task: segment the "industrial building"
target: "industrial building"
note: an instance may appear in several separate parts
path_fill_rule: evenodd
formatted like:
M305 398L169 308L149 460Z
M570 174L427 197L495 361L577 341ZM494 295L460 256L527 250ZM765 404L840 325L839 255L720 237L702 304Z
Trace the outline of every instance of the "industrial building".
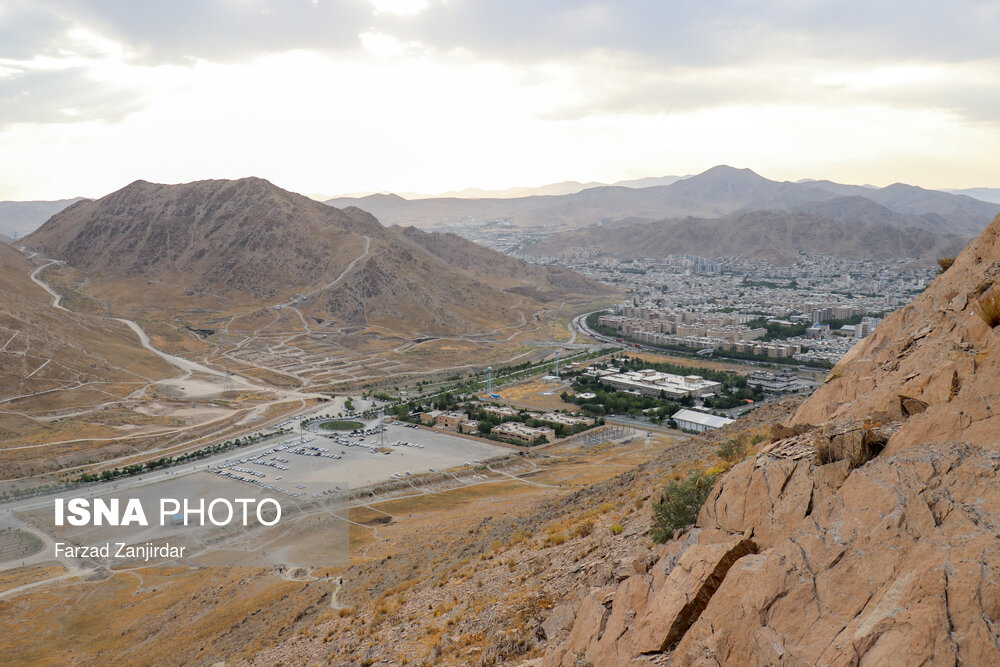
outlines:
M702 432L712 429L716 429L734 422L735 420L688 409L682 409L671 416L680 429Z
M662 394L669 398L679 398L687 396L698 397L715 394L722 389L722 383L706 380L700 376L694 375L683 376L660 372L652 369L613 373L603 373L599 375L599 381L616 389L633 392L643 395L658 397ZM606 369L610 371L618 369Z

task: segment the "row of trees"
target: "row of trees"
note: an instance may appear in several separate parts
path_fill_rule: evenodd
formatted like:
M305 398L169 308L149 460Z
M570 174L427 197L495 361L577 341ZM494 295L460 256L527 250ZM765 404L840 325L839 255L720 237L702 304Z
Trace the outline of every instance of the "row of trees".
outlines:
M77 482L86 483L101 481L108 481L119 478L137 475L147 472L204 458L226 451L250 445L283 432L283 429L272 433L249 436L237 439L232 439L174 457L163 457L140 464L118 467L98 473L83 473L77 478Z

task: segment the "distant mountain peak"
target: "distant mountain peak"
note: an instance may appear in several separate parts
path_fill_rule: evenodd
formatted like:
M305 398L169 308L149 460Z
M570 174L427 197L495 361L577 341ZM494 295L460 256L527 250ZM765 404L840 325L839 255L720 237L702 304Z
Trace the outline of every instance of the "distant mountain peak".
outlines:
M769 180L749 168L738 168L727 165L717 165L699 174L691 177L693 179L708 176L729 176L750 177L761 180Z

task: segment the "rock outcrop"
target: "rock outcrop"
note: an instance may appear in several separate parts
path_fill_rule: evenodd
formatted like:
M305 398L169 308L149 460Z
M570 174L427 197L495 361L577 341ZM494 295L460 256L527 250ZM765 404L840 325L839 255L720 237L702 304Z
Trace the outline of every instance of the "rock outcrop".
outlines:
M788 420L790 426L816 425L840 419L870 419L876 422L901 422L899 430L887 442L888 455L923 442L957 439L994 447L1000 440L1000 337L975 309L978 302L1000 292L1000 217L956 258L955 263L911 303L890 316L867 338L853 348L834 369L825 385Z
M547 651L544 665L711 665L1000 664L1000 355L1000 336L976 307L1000 287L1000 217L920 297L891 316L832 371L829 382L777 429L775 440L726 474L703 506L695 529L658 549L650 571L626 578L611 595L584 595L568 641Z

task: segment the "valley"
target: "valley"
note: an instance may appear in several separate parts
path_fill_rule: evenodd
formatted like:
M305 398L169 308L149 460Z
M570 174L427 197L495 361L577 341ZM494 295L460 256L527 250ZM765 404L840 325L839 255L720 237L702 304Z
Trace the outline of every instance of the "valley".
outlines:
M931 268L935 254L962 251L962 237L883 226L873 238L842 222L836 234L861 241L857 252L836 246L826 232L793 233L785 246L739 216L722 222L762 236L758 246L731 234L726 256L693 254L675 239L656 241L658 223L624 224L554 235L506 233L508 255L453 234L383 226L365 211L332 209L254 178L167 186L138 182L100 200L76 203L6 252L0 277L15 299L4 302L5 357L21 364L15 390L2 405L4 493L14 496L0 506L0 612L23 620L1 643L15 662L160 664L179 661L238 664L381 662L385 664L609 664L611 651L636 658L633 631L601 633L632 612L639 628L661 631L631 587L660 591L654 563L697 558L735 540L730 504L746 503L733 488L760 466L804 466L812 460L868 457L884 436L904 447L948 424L907 431L941 392L908 376L902 408L872 389L878 416L844 398L867 383L855 350L874 345L912 299L940 293L940 280L972 280L967 248L952 267ZM286 499L287 518L280 528L193 531L175 522L118 536L111 528L66 529L52 524L51 503L66 493L97 499L119 494L146 499L223 496ZM709 514L662 545L651 539L651 525L666 489L695 475L721 478ZM184 546L148 562L50 553L56 544L116 543L120 539ZM753 549L769 550L781 529L766 521L758 523ZM75 368L51 335L59 330L61 343L103 362ZM204 618L181 650L178 615ZM981 440L992 417L988 408L961 433ZM886 258L869 254L885 233L902 240ZM742 641L710 605L702 610L731 641ZM87 623L95 612L111 619L111 635ZM834 495L844 478L813 482ZM695 622L683 650L708 632ZM45 612L55 599L65 610L54 623ZM696 237L710 229L709 222L686 220ZM827 413L839 419L833 430L815 426ZM672 655L661 649L642 652L654 663ZM74 393L102 386L102 400ZM992 257L989 240L972 250ZM751 356L726 358L748 344ZM64 368L79 373L54 384Z

